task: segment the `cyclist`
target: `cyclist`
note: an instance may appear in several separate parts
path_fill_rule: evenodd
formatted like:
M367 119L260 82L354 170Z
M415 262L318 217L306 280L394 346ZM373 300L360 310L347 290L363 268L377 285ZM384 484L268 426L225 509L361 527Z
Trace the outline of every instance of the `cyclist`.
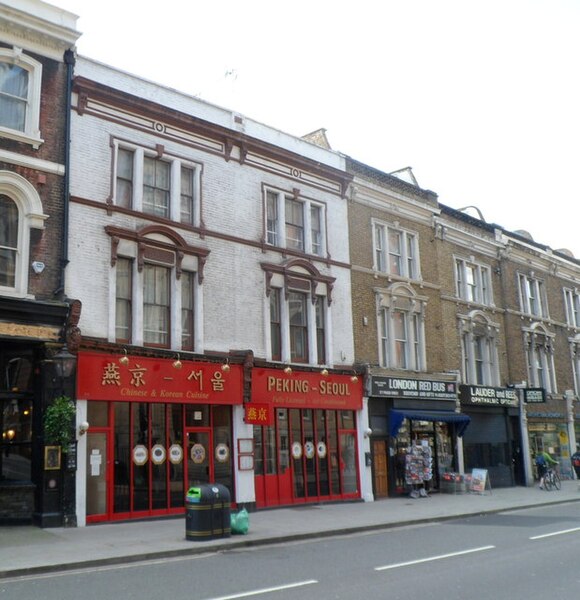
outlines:
M538 471L538 475L540 479L540 483L539 485L540 489L544 489L544 480L547 470L552 466L559 464L558 462L551 457L549 453L544 451L536 452L535 462Z
M576 478L580 481L580 444L577 444L576 448L576 452L573 454L571 458L573 467L576 474Z

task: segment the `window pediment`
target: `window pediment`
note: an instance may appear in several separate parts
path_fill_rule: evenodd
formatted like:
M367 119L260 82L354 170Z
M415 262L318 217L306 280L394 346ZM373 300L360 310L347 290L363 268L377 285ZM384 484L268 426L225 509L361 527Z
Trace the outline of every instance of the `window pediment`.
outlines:
M494 323L485 313L479 310L474 310L465 315L458 315L464 332L469 331L475 335L479 336L488 337L493 334L499 332L501 326L497 323Z
M105 227L105 231L111 238L111 266L116 265L118 245L121 239L133 242L137 245L137 266L140 273L146 260L176 267L176 275L179 280L181 273L181 264L185 255L195 256L198 260L198 281L202 284L204 266L210 251L205 248L196 247L187 244L183 237L168 227L154 225L145 227L137 231L129 230L111 226Z
M277 274L282 276L284 283L284 291L286 300L291 289L310 291L312 302L316 302L316 288L318 284L326 285L326 293L327 303L330 307L332 300L332 291L336 278L324 275L314 265L308 261L303 259L292 259L282 264L261 263L262 268L266 274L266 294L269 298L272 287L272 277Z
M410 285L401 282L397 282L386 288L376 288L375 291L377 295L379 308L393 308L420 313L422 312L427 302L427 297L418 295Z

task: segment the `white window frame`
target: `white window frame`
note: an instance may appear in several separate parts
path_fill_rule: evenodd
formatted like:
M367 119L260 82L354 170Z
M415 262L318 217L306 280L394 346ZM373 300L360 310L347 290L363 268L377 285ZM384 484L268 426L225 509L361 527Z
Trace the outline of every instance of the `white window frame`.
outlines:
M387 223L380 221L372 220L373 237L373 270L412 280L420 280L421 276L419 251L418 236L416 232L400 227L398 223ZM401 236L401 244L400 253L396 254L399 258L401 269L400 273L395 272L391 269L390 255L395 257L395 249L390 247L389 240L389 233L394 233Z
M547 298L545 288L544 281L531 274L518 273L518 285L520 300L520 306L523 313L542 318L548 318L548 311Z
M112 203L116 205L118 154L119 148L133 152L133 167L132 196L130 209L151 217L168 219L186 226L200 227L201 223L201 206L200 199L202 166L192 161L165 153L161 155L155 150L124 142L114 140L113 180ZM144 161L145 157L165 162L170 165L170 182L169 213L168 217L162 217L153 213L143 211ZM193 210L191 223L181 221L181 184L182 166L193 171Z
M474 311L468 315L459 315L461 334L461 339L463 380L466 384L477 385L498 386L500 382L499 357L497 347L500 330L500 325L491 321L485 314L479 311ZM481 367L480 372L481 376L478 376L478 363ZM484 346L479 346L481 341ZM478 352L479 348L483 352Z
M145 269L139 269L138 258L138 245L129 240L120 239L117 254L119 258L125 258L131 260L132 269L131 273L132 281L131 307L132 311L130 322L131 328L130 335L131 345L144 346L144 277ZM169 349L178 351L182 349L182 323L181 318L182 298L181 277L178 277L176 266L153 261L145 260L144 264L158 265L170 269L170 320ZM180 270L189 272L193 277L193 352L203 352L203 329L201 325L203 312L203 296L198 275L198 259L194 256L184 256ZM110 342L116 342L116 263L110 271L109 288L109 324L108 337Z
M528 372L528 383L529 387L533 387L544 388L548 394L552 394L557 393L557 389L554 364L554 343L555 335L550 333L540 324L536 323L531 327L524 330L527 368Z
M22 49L15 47L11 49L7 48L0 48L0 62L13 64L27 71L29 75L27 104L25 122L25 126L23 131L2 126L0 126L0 137L7 138L31 145L35 150L45 141L41 138L40 125L40 113L42 78L42 64L22 52Z
M324 302L323 316L324 320L324 343L325 357L319 357L318 353L316 313L316 305L312 300L312 293L292 289L288 291L306 294L306 310L308 349L308 362L293 363L291 356L290 319L288 299L286 296L282 281L277 280L271 288L279 290L280 304L279 309L280 313L281 363L294 364L305 364L318 367L325 366L330 366L331 346L330 334L331 330L331 308L328 304L326 295L317 293L316 295L320 302ZM264 306L267 316L266 338L267 360L273 360L270 327L270 298L266 297Z
M571 358L574 380L575 392L577 396L580 394L580 334L577 335L570 339L569 339Z
M379 361L381 367L422 372L427 370L425 330L425 310L427 298L418 296L412 288L404 284L395 284L386 290L376 290L377 298L377 320L379 347ZM395 319L402 315L406 334L403 347L401 345L402 340L396 339L395 328ZM397 346L404 348L404 361L397 361Z
M310 199L301 197L291 193L269 187L264 187L264 225L265 229L264 238L266 244L289 249L298 252L321 257L326 255L326 209L324 204ZM304 248L300 250L288 245L286 231L286 199L302 204ZM312 208L318 208L320 212L320 243L313 242L312 227ZM268 215L268 196L275 199L276 219L272 227L269 222Z
M28 297L30 239L30 229L44 229L44 223L48 216L44 214L41 200L34 186L21 176L11 171L0 171L0 194L6 196L15 202L18 212L18 235L15 272L15 283L13 287L0 286L0 294L15 297Z
M567 323L570 326L576 328L580 328L580 291L575 288L565 288L563 289Z
M491 270L489 266L474 261L473 258L467 259L455 257L456 296L466 301L489 306L493 306L493 298L491 278ZM473 281L470 282L469 272L473 272Z

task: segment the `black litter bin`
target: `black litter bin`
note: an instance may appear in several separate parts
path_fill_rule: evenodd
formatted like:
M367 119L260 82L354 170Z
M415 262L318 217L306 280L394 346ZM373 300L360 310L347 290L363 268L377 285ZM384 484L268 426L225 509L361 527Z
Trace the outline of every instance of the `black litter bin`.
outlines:
M209 483L189 488L186 498L186 539L193 541L230 537L231 533L230 508L231 502L229 489L221 484Z

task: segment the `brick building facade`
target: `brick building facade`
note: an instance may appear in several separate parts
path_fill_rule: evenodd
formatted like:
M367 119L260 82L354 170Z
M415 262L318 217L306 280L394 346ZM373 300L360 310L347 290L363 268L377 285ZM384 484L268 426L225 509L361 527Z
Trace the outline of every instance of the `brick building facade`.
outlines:
M375 498L405 492L423 482L430 491L443 489L448 480L477 468L487 469L492 486L530 485L535 475L532 458L537 451L547 450L560 460L562 476L571 477L570 456L575 446L574 414L577 396L577 279L580 274L579 262L566 251L554 251L533 241L525 232L510 232L495 224L440 204L435 194L349 159L346 168L354 177L350 194L349 217L353 291L353 326L356 360L367 367L366 391L369 415L371 468L367 471ZM426 447L431 466L425 482L409 477L410 450Z
M0 412L2 436L0 443L0 520L34 522L43 525L61 525L64 519L67 476L63 469L46 469L42 421L44 410L56 395L66 392L63 381L55 376L54 357L63 346L70 304L64 294L64 277L66 262L67 161L68 157L67 133L68 97L74 59L72 53L77 36L75 15L33 0L6 1L0 5L0 246Z

